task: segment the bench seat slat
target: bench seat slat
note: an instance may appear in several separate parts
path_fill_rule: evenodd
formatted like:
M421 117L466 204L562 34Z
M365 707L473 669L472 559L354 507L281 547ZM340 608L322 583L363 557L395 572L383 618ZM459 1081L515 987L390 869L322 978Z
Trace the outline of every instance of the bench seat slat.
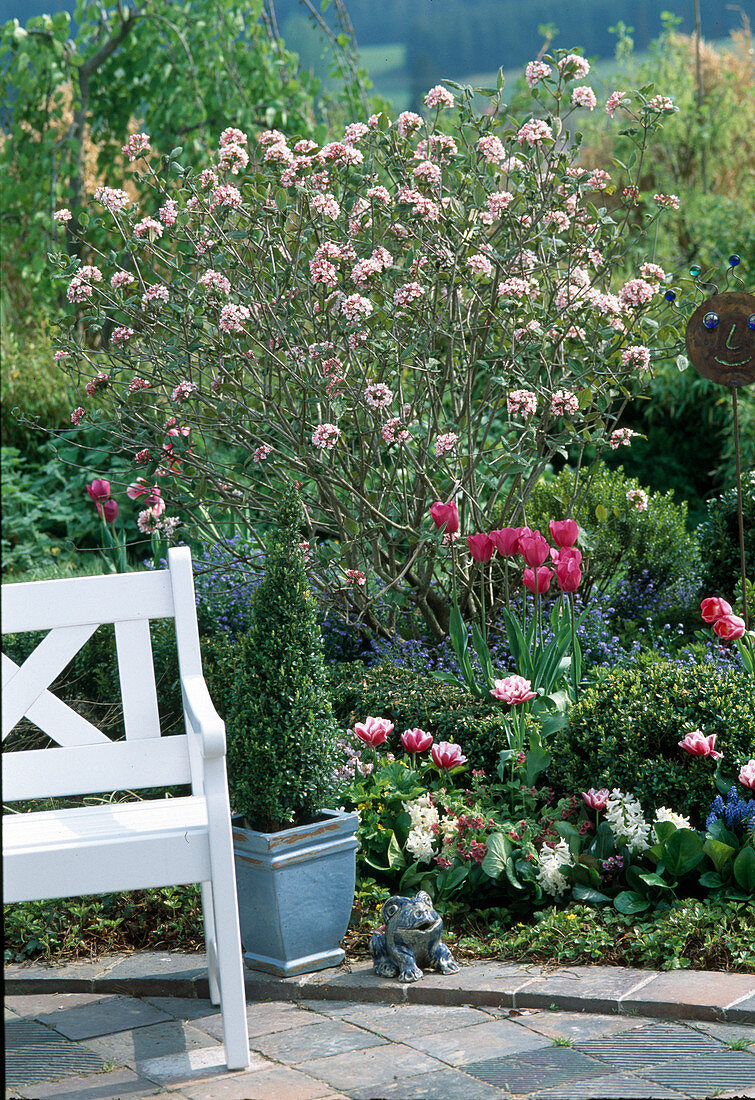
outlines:
M104 744L3 753L2 761L4 800L8 802L41 798L180 785L191 782L191 775L187 734L139 740L108 742Z
M134 889L152 886L205 881L211 879L207 809L204 797L188 797L9 815L4 818L4 897L7 902Z

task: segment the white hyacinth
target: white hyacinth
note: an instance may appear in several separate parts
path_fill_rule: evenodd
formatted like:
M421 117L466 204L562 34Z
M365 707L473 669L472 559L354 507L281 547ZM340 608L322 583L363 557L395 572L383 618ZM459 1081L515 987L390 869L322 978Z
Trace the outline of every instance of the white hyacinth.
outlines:
M433 830L433 826L437 827L439 823L439 817L437 809L432 804L430 795L426 794L411 802L402 804L404 809L410 816L412 827L406 842L406 849L420 862L429 862L435 853L434 848L436 836Z
M555 847L544 846L539 853L540 866L536 877L537 881L545 892L554 896L562 894L569 885L569 881L560 870L561 866L573 864L568 842L562 838L556 843Z
M625 793L618 789L614 789L609 798L605 815L614 836L617 840L624 841L629 851L637 853L649 849L648 838L651 826L645 819L642 808L638 800L630 794Z
M691 829L693 828L689 819L682 815L677 813L666 807L659 807L655 816L653 825L666 821L672 822L677 829ZM653 840L658 841L658 836L654 826L653 830Z

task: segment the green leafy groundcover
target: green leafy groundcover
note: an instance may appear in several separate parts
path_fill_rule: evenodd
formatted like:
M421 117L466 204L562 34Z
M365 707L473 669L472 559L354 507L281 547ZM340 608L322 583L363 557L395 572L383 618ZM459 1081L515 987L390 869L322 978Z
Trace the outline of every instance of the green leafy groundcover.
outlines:
M548 908L535 915L531 924L516 923L497 910L447 921L449 942L460 959L469 963L481 958L576 965L595 964L639 967L666 970L685 968L755 973L755 917L748 903L677 902L669 909L641 918L622 915L609 908L595 909L581 905ZM192 885L94 897L18 904L5 907L5 962L42 959L55 963L82 956L96 956L137 949L189 951L204 950L199 891ZM357 897L353 920L345 942L351 959L369 957L369 935L377 927L381 897Z

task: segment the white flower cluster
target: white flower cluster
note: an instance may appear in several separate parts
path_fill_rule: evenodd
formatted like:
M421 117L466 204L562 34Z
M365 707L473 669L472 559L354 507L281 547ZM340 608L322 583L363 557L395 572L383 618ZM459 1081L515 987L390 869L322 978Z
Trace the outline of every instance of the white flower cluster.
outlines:
M569 881L563 874L560 869L563 865L572 865L573 861L567 840L561 838L553 848L545 844L539 853L540 866L536 876L537 881L544 891L554 896L561 895L569 885Z
M410 816L412 827L407 840L406 848L420 862L429 862L435 853L434 848L436 834L433 830L433 826L439 826L439 817L437 809L432 805L430 795L426 794L409 803L403 803L403 808Z
M669 821L678 829L684 828L689 829L693 828L689 819L677 813L666 807L659 807L656 812L653 824L653 838L656 842L659 839L655 827L659 822Z
M630 794L625 793L618 789L614 789L609 798L605 815L614 836L618 840L624 841L629 851L637 853L649 849L648 838L651 827L645 818L639 801Z

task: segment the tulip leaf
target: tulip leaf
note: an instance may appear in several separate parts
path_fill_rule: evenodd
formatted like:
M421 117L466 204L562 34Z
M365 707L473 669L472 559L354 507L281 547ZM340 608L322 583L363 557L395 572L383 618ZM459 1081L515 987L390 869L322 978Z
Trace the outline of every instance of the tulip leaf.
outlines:
M530 741L530 746L529 750L526 754L525 765L525 781L528 786L532 787L538 777L548 766L551 760L551 754L545 750L539 742L539 738L535 739L534 734Z
M395 833L392 832L389 841L387 855L388 865L391 870L398 870L406 867L406 859L402 851L401 847L396 838Z
M740 887L749 894L755 894L755 850L752 846L748 845L741 850L735 859L733 865L733 872L735 880Z
M493 668L489 649L487 644L478 625L474 624L472 627L472 637L474 649L477 654L485 681L488 688L491 686L494 678Z

